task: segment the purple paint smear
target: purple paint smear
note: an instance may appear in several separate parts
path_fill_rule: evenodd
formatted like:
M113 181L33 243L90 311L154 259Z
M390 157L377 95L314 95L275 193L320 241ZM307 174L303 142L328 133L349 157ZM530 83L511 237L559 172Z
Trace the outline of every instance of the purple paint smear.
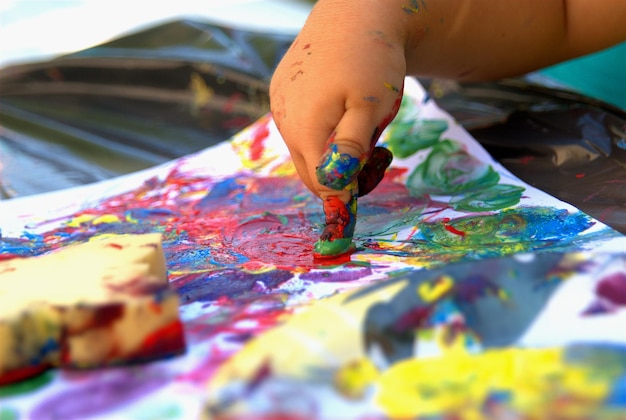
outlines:
M159 372L141 371L133 369L118 369L114 377L102 378L92 378L87 382L80 383L70 389L63 391L45 400L34 408L30 413L29 418L40 420L54 419L61 420L83 419L91 416L103 414L133 402L154 392L169 382L171 378L167 375ZM101 376L111 376L109 369Z

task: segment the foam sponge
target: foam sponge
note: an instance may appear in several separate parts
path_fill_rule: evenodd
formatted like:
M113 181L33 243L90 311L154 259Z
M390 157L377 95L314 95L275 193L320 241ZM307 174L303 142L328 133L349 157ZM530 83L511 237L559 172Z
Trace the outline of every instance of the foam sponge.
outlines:
M29 258L16 258L0 262L0 385L18 381L34 375L50 367L79 368L92 368L146 361L178 354L185 351L184 331L178 315L178 295L168 285L165 260L160 234L120 235L96 237L86 243L69 246L48 254Z

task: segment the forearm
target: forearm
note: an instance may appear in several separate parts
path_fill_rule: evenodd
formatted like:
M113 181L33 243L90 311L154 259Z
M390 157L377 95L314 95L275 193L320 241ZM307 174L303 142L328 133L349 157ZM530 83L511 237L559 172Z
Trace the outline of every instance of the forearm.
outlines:
M401 5L414 5L404 23L409 25L406 43L407 72L414 75L462 80L485 80L520 74L611 46L626 39L626 0L443 0L420 1L415 2L399 1Z

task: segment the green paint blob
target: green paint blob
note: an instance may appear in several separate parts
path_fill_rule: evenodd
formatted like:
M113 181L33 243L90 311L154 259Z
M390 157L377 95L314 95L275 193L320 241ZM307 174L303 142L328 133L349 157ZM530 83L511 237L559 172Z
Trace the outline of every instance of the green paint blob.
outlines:
M483 190L466 194L462 196L451 199L450 203L456 211L475 212L498 210L513 206L519 203L525 188L518 186L506 184L499 184Z
M32 392L48 384L54 379L54 372L48 371L39 375L16 383L7 385L0 387L0 397L6 397L24 394Z
M423 194L442 195L455 195L478 190L483 190L497 184L500 179L499 174L489 165L471 156L459 143L449 139L445 139L434 145L426 160L416 167L407 180L407 186L411 194L418 196Z
M389 148L395 156L402 158L406 158L412 155L418 151L432 146L438 142L442 133L448 128L448 124L446 120L432 119L425 119L416 121L412 120L400 121L392 124L389 128L389 133L386 142Z
M315 243L313 253L317 255L324 257L330 257L339 256L348 252L354 249L354 246L352 242L352 238L339 238L331 241L325 240L319 240Z

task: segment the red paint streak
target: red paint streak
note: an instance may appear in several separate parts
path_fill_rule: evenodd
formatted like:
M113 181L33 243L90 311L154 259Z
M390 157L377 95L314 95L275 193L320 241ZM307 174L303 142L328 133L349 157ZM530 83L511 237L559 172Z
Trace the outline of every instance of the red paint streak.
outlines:
M123 246L118 244L112 243L111 244L107 244L106 246L116 249L120 250L123 249Z
M584 178L587 175L584 173L579 173L574 176L578 179Z
M303 48L303 50L309 49L311 45L309 42L308 44L306 44Z
M457 235L462 236L466 236L466 232L461 231L452 226L448 224L450 220L449 218L445 218L443 219L444 227L445 229L450 232Z
M42 373L51 367L51 365L47 363L37 365L29 366L8 371L0 375L0 386L8 385L9 384L19 382L38 375Z
M457 235L461 236L465 236L466 234L466 233L457 229L452 226L448 225L444 225L445 229L450 232Z
M253 137L252 142L250 146L250 158L253 162L259 160L262 156L264 149L264 141L268 138L269 134L269 128L267 122L269 121L263 121L253 132Z
M179 320L175 320L150 334L143 340L138 350L123 358L130 360L141 360L154 359L169 355L179 354L183 352L186 347L183 324Z

